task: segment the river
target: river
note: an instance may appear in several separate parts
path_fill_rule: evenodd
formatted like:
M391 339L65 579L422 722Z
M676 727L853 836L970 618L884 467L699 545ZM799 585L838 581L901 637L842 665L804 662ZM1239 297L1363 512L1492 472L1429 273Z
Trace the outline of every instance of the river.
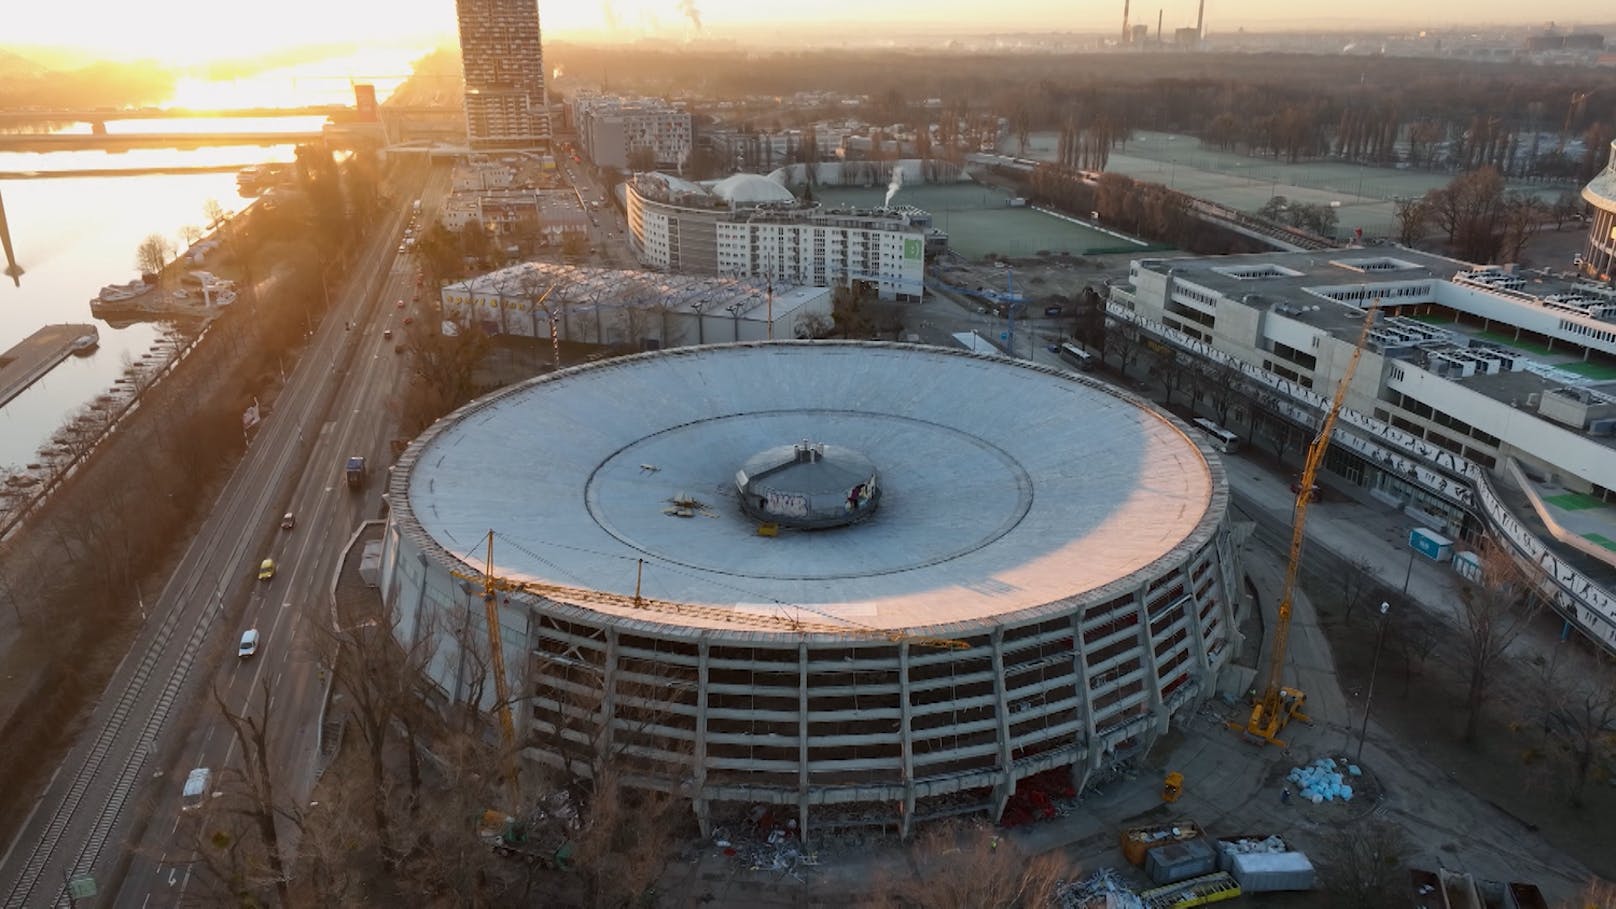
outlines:
M213 198L230 211L248 203L238 195L233 172L0 180L0 188L18 265L25 270L17 283L0 276L0 351L4 351L47 323L92 322L100 332L100 347L90 356L69 358L0 410L0 469L30 463L41 445L78 407L111 388L128 361L145 355L164 333L159 323L141 323L115 328L90 316L89 301L103 285L137 280L136 249L144 237L159 232L184 249L180 231L184 226L205 224L204 205ZM115 154L96 152L0 153L0 172L159 166L176 167L290 161L292 146L269 147L219 147L188 151L155 150ZM149 120L152 130L178 128L171 121Z

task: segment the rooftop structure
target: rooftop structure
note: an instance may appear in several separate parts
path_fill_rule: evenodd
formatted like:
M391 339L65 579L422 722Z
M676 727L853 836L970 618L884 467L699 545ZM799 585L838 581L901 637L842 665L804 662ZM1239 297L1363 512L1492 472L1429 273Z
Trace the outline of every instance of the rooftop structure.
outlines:
M546 146L550 135L538 6L536 0L455 0L465 84L465 108L469 141L473 149L524 148Z
M494 527L494 573L538 587L499 601L506 653L524 653L520 726L530 760L595 762L593 727L606 719L643 785L672 785L692 799L704 826L715 802L769 803L832 815L842 803L875 807L894 828L964 809L999 814L1017 778L1069 767L1078 786L1107 764L1145 748L1178 710L1210 694L1235 641L1233 560L1222 466L1178 422L1122 391L1060 371L933 348L841 342L790 342L671 350L565 370L492 395L441 420L406 450L392 478L382 597L404 610L402 635L481 622L480 587L455 583L448 573L481 565L480 539ZM764 517L867 509L852 526L760 532L760 519L740 491L777 493ZM452 703L493 689L467 678L452 636L443 631L432 678Z
M832 302L829 289L770 284L754 279L674 275L529 261L445 286L440 294L446 319L479 324L487 333L549 338L554 331L557 340L648 349L728 342L795 338L831 323Z

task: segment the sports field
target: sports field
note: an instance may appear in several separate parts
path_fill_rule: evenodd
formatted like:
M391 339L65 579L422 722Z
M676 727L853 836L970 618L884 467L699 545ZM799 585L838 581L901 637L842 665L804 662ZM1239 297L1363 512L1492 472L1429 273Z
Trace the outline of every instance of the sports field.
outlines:
M1292 200L1335 207L1339 218L1338 236L1350 236L1354 228L1362 228L1366 236L1391 236L1396 230L1394 199L1422 196L1428 190L1445 186L1452 178L1451 174L1366 166L1343 162L1319 161L1292 164L1204 147L1196 137L1142 131L1109 157L1108 171L1169 186L1190 195L1239 210L1254 212L1277 194ZM1024 157L1052 160L1058 137L1053 133L1031 134ZM1509 188L1535 192L1552 202L1560 189L1522 185ZM1009 140L1000 147L1004 154L1022 155L1018 141Z
M1149 247L1098 230L1026 208L1009 208L1010 196L999 190L973 183L956 184L931 184L903 187L893 199L893 205L912 205L932 213L935 226L949 234L949 248L968 258L977 259L992 254L1014 257L1031 257L1042 251L1079 255L1137 249L1143 251ZM825 187L814 190L815 198L827 205L879 206L885 198L886 186L866 188L848 187Z

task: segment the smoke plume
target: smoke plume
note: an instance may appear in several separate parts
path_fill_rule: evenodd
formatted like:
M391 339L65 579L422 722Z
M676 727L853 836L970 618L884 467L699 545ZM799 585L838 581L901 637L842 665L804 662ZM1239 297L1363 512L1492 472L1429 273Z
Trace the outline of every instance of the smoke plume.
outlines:
M903 180L903 171L900 164L894 162L892 176L887 189L884 203L884 207L889 207L892 200L901 187Z
M694 0L677 0L676 6L691 22L697 31L701 30L702 24L699 11L696 6Z

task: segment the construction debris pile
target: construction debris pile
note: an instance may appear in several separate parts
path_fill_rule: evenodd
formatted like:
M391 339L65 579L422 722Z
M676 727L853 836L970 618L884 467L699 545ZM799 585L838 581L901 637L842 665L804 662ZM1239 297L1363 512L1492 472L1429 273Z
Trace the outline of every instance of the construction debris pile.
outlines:
M1349 776L1356 777L1361 774L1360 768L1349 763L1344 759L1321 758L1309 765L1293 768L1286 779L1297 786L1301 797L1316 805L1339 798L1343 801L1350 801L1354 793L1353 786L1345 782L1345 777L1338 767L1338 760Z
M1117 873L1109 868L1102 868L1087 877L1075 882L1062 882L1057 885L1054 905L1059 909L1143 909L1143 902Z
M1244 838L1222 839L1218 840L1218 850L1220 854L1220 869L1227 870L1229 858L1236 854L1276 854L1288 851L1286 843L1278 836L1273 835L1263 838Z
M751 871L771 871L803 881L802 870L818 865L818 856L807 850L801 840L796 819L779 821L771 810L761 804L753 807L744 821L730 828L714 828L713 844L725 856Z

